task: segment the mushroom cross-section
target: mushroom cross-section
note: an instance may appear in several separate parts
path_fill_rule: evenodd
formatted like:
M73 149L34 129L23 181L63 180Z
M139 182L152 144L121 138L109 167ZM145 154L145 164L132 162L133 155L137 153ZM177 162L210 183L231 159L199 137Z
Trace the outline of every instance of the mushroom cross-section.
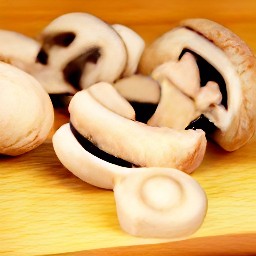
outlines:
M168 69L167 62L180 62L188 52L193 55L199 70L200 80L200 86L205 88L195 102L196 106L204 113L207 108L207 115L203 115L195 120L191 120L189 127L195 127L200 128L201 123L206 124L201 120L207 120L206 116L212 121L210 126L216 127L210 135L220 146L229 151L235 150L246 144L255 132L256 108L255 95L256 97L256 61L252 52L246 44L236 35L226 28L212 21L204 19L189 19L181 22L180 26L164 34L154 42L145 50L140 63L140 71L144 74L151 74L158 66L166 64L165 69ZM214 104L208 104L211 102L202 102L204 98L214 95ZM192 91L191 84L185 85L187 89L190 86ZM184 72L184 79L189 71ZM183 86L183 94L186 93ZM162 79L166 84L166 79ZM173 89L177 89L177 85ZM210 81L214 83L209 84ZM219 102L221 95L221 102Z
M62 93L65 87L68 92L74 93L69 87L65 86L65 83L71 85L75 91L86 88L95 83L100 81L113 82L121 75L126 66L127 60L127 52L124 42L116 31L109 25L100 19L92 15L85 13L69 13L61 16L52 21L42 32L39 37L42 43L42 46L37 57L37 61L44 65L52 71L48 72L56 72L57 78L61 77L64 81L58 88L58 83L53 82L47 86L47 91L51 93L58 93L59 89ZM40 76L40 71L35 74ZM42 75L40 80L43 80ZM53 83L53 88L50 87Z
M193 171L201 162L204 155L206 144L205 133L201 130L186 130L178 131L173 129L161 127L152 127L132 120L124 117L112 111L109 107L109 102L111 102L114 95L118 95L115 90L110 84L104 83L99 83L85 90L76 93L72 99L69 106L70 117L70 121L79 134L80 134L103 151L109 154L122 159L136 166L141 166L174 167L189 173ZM101 91L104 87L108 87L110 92L104 96L108 101L103 103L91 93L91 89ZM117 104L115 108L122 109Z

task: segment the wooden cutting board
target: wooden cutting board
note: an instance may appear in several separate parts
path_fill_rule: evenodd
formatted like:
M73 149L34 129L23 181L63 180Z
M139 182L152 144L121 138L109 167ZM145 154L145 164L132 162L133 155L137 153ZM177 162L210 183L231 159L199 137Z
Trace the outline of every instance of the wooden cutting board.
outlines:
M237 151L232 153L225 152L215 145L209 142L206 155L202 164L192 176L200 183L207 193L209 206L206 218L201 228L192 237L178 242L152 239L144 239L131 236L121 230L117 219L113 192L91 186L78 179L62 166L56 157L52 147L50 135L48 140L38 148L31 152L18 157L0 156L0 255L9 256L21 256L54 254L77 255L183 255L256 255L256 157L256 141L255 137L248 145ZM103 0L54 0L35 1L28 0L0 1L0 24L2 29L14 30L35 37L52 19L64 13L77 11L89 12L101 18L110 23L120 23L129 26L141 35L148 44L158 36L170 29L180 20L185 18L202 17L214 20L230 28L256 50L256 1L246 0L241 1L225 0L208 1L198 0L193 1L185 0L139 0L131 0L127 1L113 0L109 1ZM63 123L69 121L65 113L56 111L55 125L51 134Z
M87 184L74 176L62 166L55 155L50 137L45 143L35 150L22 156L14 157L1 156L0 161L0 255L39 255L81 251L90 251L101 248L114 248L124 246L134 246L158 243L166 243L167 248L171 249L170 242L165 240L136 238L125 233L120 229L116 213L113 192L97 188ZM236 234L242 236L249 233L256 235L256 176L255 172L256 160L256 142L255 138L247 145L234 153L228 153L222 150L217 146L209 142L206 155L202 164L192 176L197 180L206 191L208 198L208 210L206 218L202 226L191 238ZM58 118L57 126L69 119L63 114L55 113ZM251 242L256 240L256 236L249 238L252 246L246 248L252 250L256 253L256 244ZM236 243L231 248L236 249ZM95 255L101 255L101 251ZM163 244L161 248L166 248Z

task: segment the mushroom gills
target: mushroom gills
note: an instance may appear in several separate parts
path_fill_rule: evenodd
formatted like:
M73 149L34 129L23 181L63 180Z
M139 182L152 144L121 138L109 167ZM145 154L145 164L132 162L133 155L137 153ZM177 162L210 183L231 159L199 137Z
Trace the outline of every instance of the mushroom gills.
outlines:
M74 40L76 36L75 33L71 32L64 32L53 36L49 36L45 38L44 39L44 43L37 56L36 61L44 65L47 65L48 61L48 55L46 50L44 49L48 49L51 47L55 45L63 47L68 47Z
M158 105L154 103L141 102L133 101L129 101L129 102L134 109L134 110L136 114L136 121L142 122L143 123L147 123L147 122L152 116L155 112Z
M72 100L73 95L69 93L50 93L49 95L52 103L55 109L56 108L68 108L68 106L70 102L71 98Z
M224 79L218 70L215 69L212 65L199 55L193 51L185 48L181 53L179 57L179 61L181 59L183 55L187 52L191 53L195 57L197 65L199 70L200 78L200 86L203 87L208 83L206 82L212 81L216 82L219 86L222 97L221 105L223 105L226 109L228 108L227 103L227 93L226 84ZM207 135L213 133L217 128L214 124L213 122L212 122L202 114L196 119L191 121L191 123L184 129L201 129L205 131Z
M100 149L94 144L79 133L74 126L70 122L70 127L71 131L76 139L85 150L97 157L103 160L116 165L129 168L133 167L133 164L120 158L114 156Z
M63 72L65 80L69 83L75 88L79 90L82 89L80 83L81 78L83 71L84 68L87 63L97 64L98 61L101 56L100 48L96 47L92 47L92 48L77 57L73 60L71 61L64 67Z

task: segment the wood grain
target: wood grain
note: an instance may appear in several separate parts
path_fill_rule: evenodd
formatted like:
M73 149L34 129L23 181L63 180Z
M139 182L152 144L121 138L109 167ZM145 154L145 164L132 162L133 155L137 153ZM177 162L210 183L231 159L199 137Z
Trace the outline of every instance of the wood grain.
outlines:
M256 249L256 197L256 176L255 172L256 160L256 138L240 150L230 153L225 152L212 143L208 144L207 152L203 163L193 175L206 191L209 202L208 212L205 221L199 231L188 240L174 242L152 239L143 239L130 236L122 231L119 226L116 214L113 192L104 190L88 185L72 175L60 164L53 151L51 137L54 131L63 123L68 122L68 117L64 111L56 111L55 124L48 140L41 146L35 150L19 157L0 156L0 255L38 255L71 253L67 255L142 255L182 255L256 255ZM149 43L162 33L170 29L181 19L195 17L203 17L212 19L228 27L245 40L252 49L256 51L256 2L252 0L239 1L223 0L212 1L160 0L142 1L98 0L72 0L38 1L24 0L14 1L0 1L0 23L2 29L14 30L36 38L43 27L54 18L66 12L81 11L92 13L110 23L121 23L129 26L139 33Z

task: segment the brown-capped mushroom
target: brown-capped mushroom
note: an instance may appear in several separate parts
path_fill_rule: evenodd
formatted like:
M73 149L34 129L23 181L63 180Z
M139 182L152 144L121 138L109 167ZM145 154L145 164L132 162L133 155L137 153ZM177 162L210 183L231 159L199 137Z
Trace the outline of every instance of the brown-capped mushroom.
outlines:
M185 53L191 53L195 58L199 70L201 87L205 86L210 81L217 83L219 88L215 85L214 93L210 92L211 95L221 92L222 99L220 104L209 104L207 113L208 117L212 122L206 121L205 115L200 116L197 120L192 120L190 127L203 128L202 125L206 125L211 127L216 126L211 136L220 146L229 151L235 150L246 144L255 132L256 107L255 105L256 87L254 86L256 82L256 63L254 55L247 45L236 35L226 28L212 21L204 19L191 19L180 22L180 26L166 33L155 41L153 44L146 49L142 57L140 65L140 71L145 74L149 74L160 65L170 61L174 62L178 62ZM207 96L211 90L209 85ZM187 71L183 76L187 76ZM172 114L176 111L171 110Z
M67 92L72 93L75 91L86 88L95 83L101 81L113 82L120 77L126 66L127 58L127 54L125 45L123 41L116 31L109 25L104 22L100 19L92 15L85 13L69 13L61 16L52 21L42 32L39 37L42 43L42 46L37 57L37 61L45 66L47 70L45 75L39 71L35 72L35 77L39 76L41 81L49 93ZM49 71L52 75L53 80L56 72L57 82L47 80L45 83L43 81ZM58 81L63 79L63 82Z
M136 166L144 166L171 167L178 168L189 173L196 169L201 162L204 155L206 144L205 133L201 130L197 130L179 131L162 127L151 127L139 122L128 119L112 111L106 107L106 102L103 104L90 92L92 89L101 91L105 87L109 86L108 93L105 97L111 102L113 97L117 97L115 90L110 84L104 83L99 83L85 90L76 93L69 104L70 119L73 126L77 132L103 151L111 155L122 159Z
M131 172L126 178L122 179L115 185L114 190L118 217L121 227L128 233L137 236L159 238L167 238L171 239L184 238L194 233L201 225L207 212L207 198L201 186L190 176L176 169L166 168L140 168L135 172Z
M35 148L44 142L48 135L52 126L54 117L53 107L50 99L48 95L42 87L32 76L13 66L5 63L0 63L0 77L1 81L0 86L1 90L0 99L1 104L0 105L0 154L13 155L18 155L29 151Z
M37 54L40 48L40 44L35 40L31 38L17 32L5 30L0 30L0 60L8 63L18 67L19 68L26 71L31 68L29 66L33 65L36 59Z

